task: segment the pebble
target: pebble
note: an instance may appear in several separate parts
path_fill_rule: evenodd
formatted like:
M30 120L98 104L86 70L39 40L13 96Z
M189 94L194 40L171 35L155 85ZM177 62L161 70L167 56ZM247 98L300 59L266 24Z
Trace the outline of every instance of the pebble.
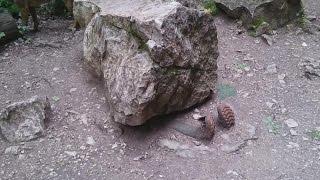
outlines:
M271 110L273 108L274 104L275 103L267 102L266 101L267 108L268 106Z
M302 44L303 47L307 47L308 46L304 41Z
M194 114L192 115L193 119L198 120L204 117L205 116L203 116L199 114Z
M289 119L285 121L286 125L290 128L293 128L298 127L298 123L294 120L293 119Z
M268 65L266 69L266 72L269 74L273 74L277 73L277 68L276 64L270 64L272 65Z
M55 72L61 69L57 67L54 67L53 70Z
M88 136L90 137L87 137L87 143L86 141L87 144L92 146L95 145L96 142L95 141L92 136Z
M71 88L69 92L71 93L77 91L77 88Z
M75 151L65 151L65 155L66 153L67 155L75 157L77 154L77 152Z
M297 131L293 130L295 129L290 129L290 134L293 136L297 136L298 135Z

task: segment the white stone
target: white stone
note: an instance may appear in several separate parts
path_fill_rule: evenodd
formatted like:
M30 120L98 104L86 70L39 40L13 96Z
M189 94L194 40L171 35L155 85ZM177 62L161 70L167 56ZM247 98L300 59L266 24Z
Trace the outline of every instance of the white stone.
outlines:
M298 127L298 123L294 120L293 119L289 119L285 121L286 125L290 128L293 128Z

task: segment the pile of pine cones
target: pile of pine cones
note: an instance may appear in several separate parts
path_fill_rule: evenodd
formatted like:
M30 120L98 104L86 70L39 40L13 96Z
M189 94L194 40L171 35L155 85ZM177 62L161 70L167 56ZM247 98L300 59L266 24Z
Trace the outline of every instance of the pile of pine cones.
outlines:
M218 114L218 119L217 121L222 127L230 129L235 123L235 114L231 106L225 103L220 103L217 108ZM213 117L209 114L208 114L204 121L203 128L205 132L205 139L210 139L213 137L215 130L215 122Z

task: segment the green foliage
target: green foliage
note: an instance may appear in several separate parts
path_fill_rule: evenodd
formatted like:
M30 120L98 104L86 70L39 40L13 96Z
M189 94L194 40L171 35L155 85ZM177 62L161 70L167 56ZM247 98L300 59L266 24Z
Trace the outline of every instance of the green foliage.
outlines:
M12 1L6 0L0 0L0 8L3 8L8 10L12 15L12 16L17 17L18 17L19 13L19 9Z
M316 140L320 140L320 131L318 130L315 130L311 131L310 135L312 139Z
M5 33L4 32L0 32L0 40L5 37Z
M260 17L256 19L252 22L251 27L254 31L255 30L264 23L266 22L265 19L266 18Z
M265 118L264 121L265 122L268 129L270 133L277 134L279 133L280 128L279 124L275 122L271 116L269 116Z
M218 86L218 93L219 99L223 100L229 97L232 97L236 95L237 94L236 89L232 86L228 84L222 84Z
M18 29L20 34L23 35L24 35L28 30L27 26L18 25Z
M218 9L215 2L213 1L215 0L203 0L203 5L204 7L210 14L215 15L218 13Z
M40 10L39 8L39 13L46 16L53 16L51 15L58 16L63 16L63 17L67 16L67 11L63 0L51 0L53 1L49 1L49 3L41 5Z

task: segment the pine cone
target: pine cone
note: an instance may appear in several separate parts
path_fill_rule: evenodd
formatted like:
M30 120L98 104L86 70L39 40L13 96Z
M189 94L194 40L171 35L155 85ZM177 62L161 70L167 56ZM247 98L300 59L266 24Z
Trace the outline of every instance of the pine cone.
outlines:
M220 104L219 104L217 108L218 114L218 121L223 127L228 128L232 127L235 123L235 114L231 107L228 104L222 103Z
M215 133L215 125L213 117L209 114L205 117L204 123L202 128L203 130L204 139L208 139L208 140L212 139L212 138Z

